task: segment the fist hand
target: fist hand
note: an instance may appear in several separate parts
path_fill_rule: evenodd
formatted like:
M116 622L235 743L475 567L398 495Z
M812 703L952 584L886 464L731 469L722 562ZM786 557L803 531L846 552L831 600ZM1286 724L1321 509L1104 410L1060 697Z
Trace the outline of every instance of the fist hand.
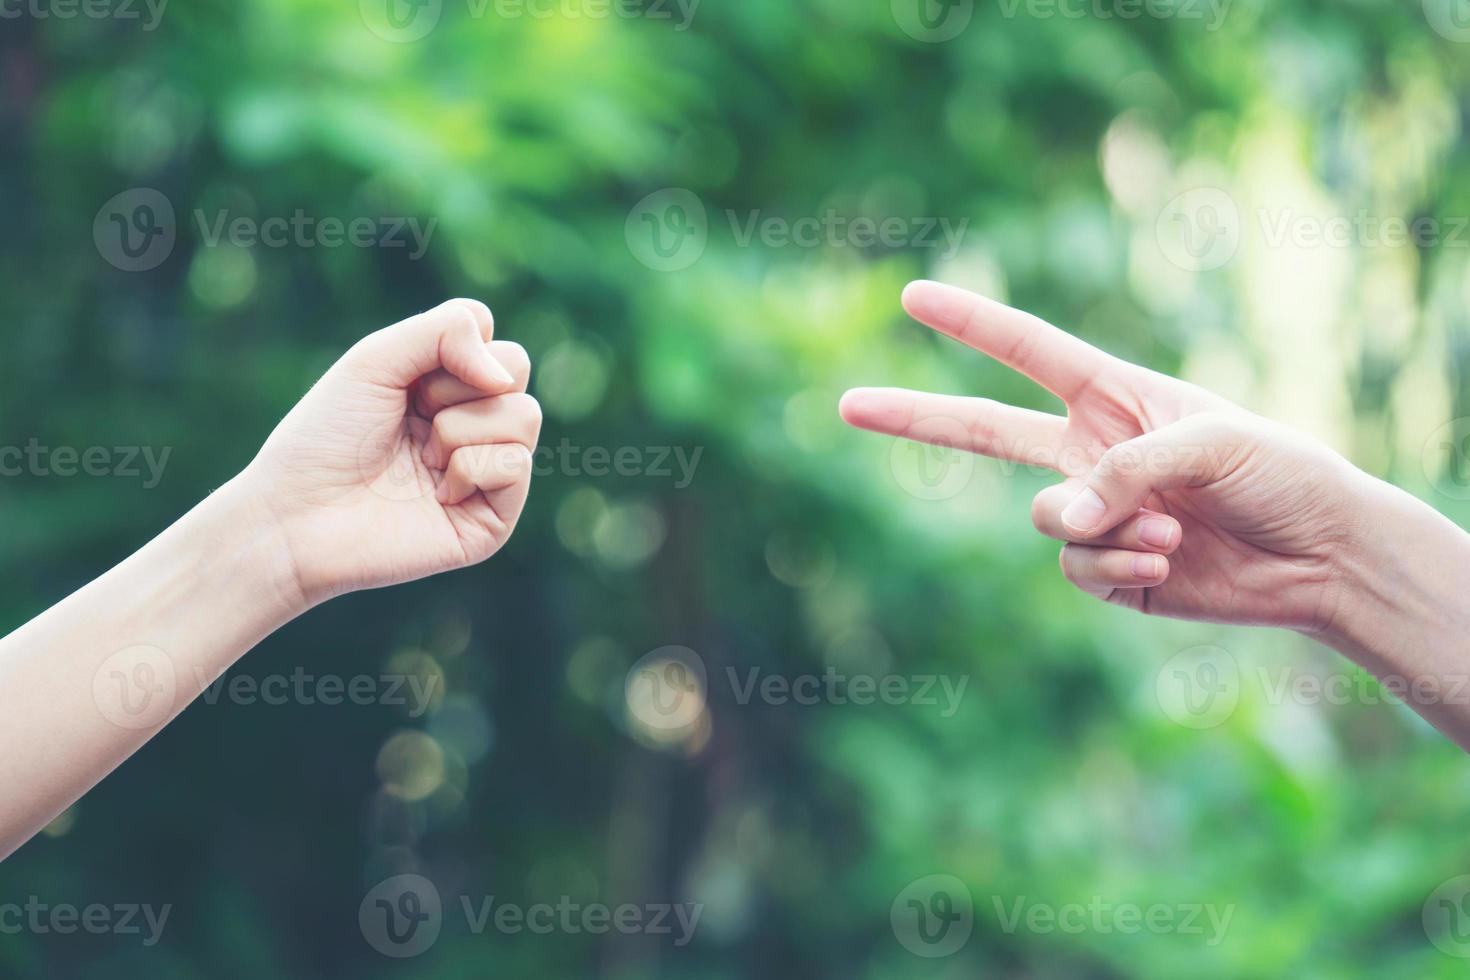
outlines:
M311 604L351 590L390 585L477 563L497 552L511 535L527 496L541 418L538 402L527 394L530 360L519 344L492 340L493 318L482 302L454 300L366 337L343 356L281 422L243 476L283 533L303 599Z
M1034 317L951 286L920 282L905 290L904 305L914 317L1023 373L1061 398L1068 408L1065 418L979 399L886 389L848 391L841 404L842 417L857 427L1055 470L1067 479L1036 496L1031 513L1037 530L1066 544L1059 557L1064 574L1082 590L1113 603L1170 617L1321 631L1329 627L1338 607L1336 584L1343 546L1353 539L1365 475L1323 445L1242 409L1204 389L1119 360Z

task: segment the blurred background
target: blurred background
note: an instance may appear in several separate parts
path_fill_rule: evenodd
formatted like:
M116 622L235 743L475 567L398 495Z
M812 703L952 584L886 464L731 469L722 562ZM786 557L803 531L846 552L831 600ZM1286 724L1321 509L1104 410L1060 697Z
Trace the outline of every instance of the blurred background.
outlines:
M1470 948L1470 775L1462 754L1352 668L1299 636L1146 620L1073 591L1027 514L1047 475L843 430L834 405L848 385L893 384L1058 407L1024 379L906 320L897 297L912 277L944 278L1029 309L1115 353L1200 383L1315 434L1464 523L1470 522L1466 366L1470 353L1470 8L1461 0L701 0L252 0L246 3L8 0L0 10L0 308L5 316L0 378L2 628L10 630L122 558L243 467L282 414L356 337L459 294L490 302L502 336L527 346L546 419L532 501L511 546L484 567L322 606L263 643L174 725L0 868L0 908L113 909L101 935L0 913L0 974L9 977L1075 977L1463 977ZM492 915L543 904L574 909L543 932ZM120 923L122 906L170 910L162 931ZM624 905L628 929L593 926Z

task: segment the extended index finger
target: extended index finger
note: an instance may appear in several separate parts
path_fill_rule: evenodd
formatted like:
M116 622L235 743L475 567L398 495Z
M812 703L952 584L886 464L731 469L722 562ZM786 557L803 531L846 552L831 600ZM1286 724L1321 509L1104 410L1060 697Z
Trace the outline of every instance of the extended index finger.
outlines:
M838 408L843 419L855 427L948 448L953 448L1022 464L1057 470L1066 428L1066 419L980 398L944 395L900 389L858 388L845 393Z
M1110 355L1032 315L959 288L935 282L919 281L910 284L903 293L904 308L916 319L992 357L1035 381L1070 404L1096 377L1118 362Z

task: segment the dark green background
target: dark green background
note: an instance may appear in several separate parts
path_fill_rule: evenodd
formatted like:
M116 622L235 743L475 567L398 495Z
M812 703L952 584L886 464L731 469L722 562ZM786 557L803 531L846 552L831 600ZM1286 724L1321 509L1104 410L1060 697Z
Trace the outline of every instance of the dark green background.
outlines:
M413 43L386 42L354 2L172 3L152 32L135 20L0 19L1 444L171 447L164 481L26 476L0 480L3 629L13 628L125 556L240 468L312 380L360 335L455 295L482 297L537 363L547 445L702 449L695 481L544 474L508 549L483 567L323 606L264 642L235 673L443 671L456 718L488 719L493 741L478 758L443 712L415 720L390 707L198 704L0 870L0 902L173 904L160 945L122 936L0 936L0 975L22 977L1230 977L1462 976L1466 966L1428 943L1420 909L1439 882L1466 872L1470 783L1462 756L1398 705L1269 703L1256 671L1348 669L1298 637L1144 620L1073 592L1026 516L1044 477L981 462L948 500L911 495L918 455L840 425L834 402L850 384L902 384L1054 407L1022 379L906 321L897 298L909 278L940 277L1002 296L1123 355L1206 384L1315 433L1463 519L1430 435L1458 414L1469 327L1465 246L1271 250L1252 232L1226 267L1193 275L1165 261L1154 221L1173 194L1199 184L1228 187L1243 209L1452 216L1470 207L1465 136L1470 47L1440 35L1412 0L1236 0L1217 31L1189 17L1065 17L978 0L969 27L943 44L908 37L886 0L702 0L687 31L658 18L505 17L446 0L436 29ZM357 905L372 884L403 870L429 875L443 892L535 901L704 903L697 939L682 950L661 937L472 935L451 916L432 951L403 963L379 957L358 932ZM918 705L739 705L722 678L727 665L794 676L834 665L849 672L969 677L957 715ZM191 214L292 215L438 218L430 250L208 246ZM740 246L724 214L795 217L842 214L969 221L964 250ZM1224 943L1184 934L1006 933L995 910L1027 901L1235 905ZM712 675L707 734L661 747L628 718L622 682L630 664L669 643L698 650ZM1160 665L1199 643L1225 647L1246 673L1238 710L1202 732L1172 723L1154 697ZM961 877L975 898L975 934L947 959L913 957L889 929L890 904L908 882L938 872ZM178 244L157 269L129 274L104 261L91 232L105 201L140 186L161 190L178 212ZM637 261L624 227L638 201L663 188L687 188L709 209L709 246L689 269L662 273ZM450 759L440 788L408 801L380 782L378 751L403 729L429 731Z

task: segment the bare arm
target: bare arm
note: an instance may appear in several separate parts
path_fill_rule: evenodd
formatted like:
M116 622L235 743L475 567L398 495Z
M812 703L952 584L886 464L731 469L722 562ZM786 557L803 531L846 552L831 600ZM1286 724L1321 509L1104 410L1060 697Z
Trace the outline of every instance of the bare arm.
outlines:
M1462 682L1470 668L1470 604L1463 587L1470 578L1470 536L1419 500L1362 472L1323 444L1236 406L1201 388L1119 360L1032 316L956 288L934 283L913 283L904 294L905 305L916 318L1020 371L1058 396L1066 404L1066 416L1029 411L983 399L890 389L855 389L842 399L842 417L858 427L1052 469L1065 479L1037 495L1031 513L1037 530L1065 543L1059 558L1063 572L1079 588L1103 600L1153 614L1193 620L1290 628L1315 636L1388 681L1412 707L1466 748L1470 748L1470 699Z
M1470 535L1418 499L1390 485L1373 480L1363 491L1360 530L1353 545L1345 549L1341 565L1343 580L1342 597L1333 620L1318 638L1381 678L1391 678L1390 691L1470 752L1470 591Z
M528 495L531 454L539 434L540 411L525 391L531 365L519 345L491 340L494 323L482 303L454 301L365 338L341 359L284 420L249 467L125 562L0 641L0 858L4 858L133 753L263 637L317 603L346 591L392 584L483 561L506 543Z

